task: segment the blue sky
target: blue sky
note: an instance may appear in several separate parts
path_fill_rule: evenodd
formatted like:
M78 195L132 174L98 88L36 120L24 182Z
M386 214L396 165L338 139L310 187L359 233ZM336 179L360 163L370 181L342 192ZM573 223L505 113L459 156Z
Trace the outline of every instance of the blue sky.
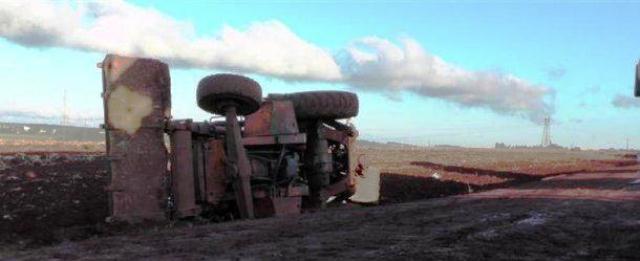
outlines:
M226 25L243 33L255 23L275 20L304 41L333 55L338 55L365 37L376 37L401 46L403 39L410 39L419 44L424 51L463 71L515 76L529 84L522 88L545 88L549 90L541 100L552 107L552 140L560 145L593 148L624 147L627 137L632 147L640 147L640 107L635 105L624 107L614 106L613 99L619 95L632 97L634 66L640 56L639 4L634 3L540 2L529 4L501 3L413 3L358 2L274 3L192 1L185 3L166 1L132 1L128 5L160 13L169 18L192 26L195 37L215 35ZM417 86L404 85L394 89L386 87L385 83L364 85L359 82L368 74L356 75L345 81L307 79L298 80L250 69L244 70L262 84L264 93L338 89L357 92L361 102L361 110L356 122L363 138L384 141L396 141L420 144L449 144L478 147L490 147L496 142L533 145L540 143L542 127L528 116L536 107L527 108L526 115L500 112L504 108L482 99L478 105L465 103L454 97L433 95ZM2 23L8 20L0 20L0 76L3 94L0 98L0 110L10 111L14 107L24 112L33 109L51 118L30 119L34 121L57 121L62 107L63 91L67 90L69 108L77 118L93 118L101 114L100 73L95 64L104 58L104 52L79 48L60 43L26 44L17 41L14 34L2 34ZM174 117L202 119L210 117L195 106L195 88L199 79L209 74L226 70L224 66L213 65L204 67L172 68ZM491 95L518 95L506 89L496 89ZM3 120L30 120L5 115ZM419 78L427 85L432 81Z

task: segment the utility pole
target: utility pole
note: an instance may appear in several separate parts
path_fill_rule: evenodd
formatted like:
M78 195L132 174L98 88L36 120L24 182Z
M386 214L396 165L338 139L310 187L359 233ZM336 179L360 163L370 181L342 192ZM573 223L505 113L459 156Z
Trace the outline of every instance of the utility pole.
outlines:
M63 112L61 125L67 125L69 124L69 120L67 104L67 91L65 88L63 96Z
M629 148L629 138L626 138L626 149L628 152Z

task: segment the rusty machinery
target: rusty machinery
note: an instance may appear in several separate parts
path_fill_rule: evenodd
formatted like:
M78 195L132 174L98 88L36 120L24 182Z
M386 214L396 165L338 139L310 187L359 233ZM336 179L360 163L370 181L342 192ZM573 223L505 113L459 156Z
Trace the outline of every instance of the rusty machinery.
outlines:
M263 217L296 213L324 207L331 198L335 202L342 202L353 195L364 168L355 155L355 141L357 132L352 125L336 121L357 116L358 100L354 93L334 91L272 94L263 99L260 85L247 77L229 74L220 74L204 77L197 86L197 104L205 111L222 116L224 120L196 122L189 119L175 120L171 118L170 79L168 66L158 60L108 55L99 66L102 70L106 138L111 180L109 187L111 216L116 219L128 221L145 220L157 220L205 215L231 215L242 218ZM375 202L379 194L373 193L375 198L361 201Z

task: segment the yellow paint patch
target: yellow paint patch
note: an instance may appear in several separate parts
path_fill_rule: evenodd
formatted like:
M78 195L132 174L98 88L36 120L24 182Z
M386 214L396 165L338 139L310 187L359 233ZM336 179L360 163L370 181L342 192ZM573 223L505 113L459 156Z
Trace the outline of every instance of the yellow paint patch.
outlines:
M152 112L153 101L150 97L143 95L130 89L129 87L121 85L114 87L108 99L107 103L109 122L111 126L117 129L123 130L130 135L134 134L141 126L142 120Z

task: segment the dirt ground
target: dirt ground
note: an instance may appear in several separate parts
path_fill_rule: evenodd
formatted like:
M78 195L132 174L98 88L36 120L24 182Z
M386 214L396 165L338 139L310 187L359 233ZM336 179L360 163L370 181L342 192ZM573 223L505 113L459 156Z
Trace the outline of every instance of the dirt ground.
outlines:
M59 152L55 153L22 153L0 154L0 244L17 244L26 246L51 244L62 240L81 238L88 234L95 233L97 229L95 225L101 223L108 213L107 196L104 188L108 182L107 171L107 162L105 156L101 153Z
M464 149L434 148L421 150L406 149L365 148L362 152L372 164L380 167L382 172L381 181L381 203L395 203L421 199L471 193L486 190L507 187L539 180L546 177L565 174L599 172L606 172L637 168L637 161L635 155L617 152L579 151L556 150Z
M370 155L368 161L382 168L382 206L329 209L316 213L289 217L195 225L191 223L148 225L144 228L109 226L103 223L107 210L107 200L103 188L107 183L105 157L98 154L57 153L6 155L0 156L0 195L2 215L0 222L0 259L23 259L30 260L53 259L260 259L429 259L476 260L514 259L529 260L552 259L568 260L581 259L640 260L640 178L637 159L632 155L598 152L479 150L465 149L379 151L367 148L364 153Z
M49 140L45 139L41 140L27 139L4 139L0 135L0 153L6 155L18 152L47 152L51 153L66 152L82 152L86 153L103 152L105 151L105 141L69 141Z

